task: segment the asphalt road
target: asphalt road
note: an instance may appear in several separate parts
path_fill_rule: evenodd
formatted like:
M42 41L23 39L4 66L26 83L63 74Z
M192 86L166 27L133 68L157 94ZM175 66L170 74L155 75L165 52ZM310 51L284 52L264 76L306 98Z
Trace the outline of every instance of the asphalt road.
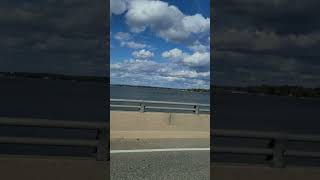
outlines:
M154 140L111 140L111 159L110 166L111 180L210 180L210 151L206 150L209 146L209 139L156 139ZM119 150L127 150L124 152Z

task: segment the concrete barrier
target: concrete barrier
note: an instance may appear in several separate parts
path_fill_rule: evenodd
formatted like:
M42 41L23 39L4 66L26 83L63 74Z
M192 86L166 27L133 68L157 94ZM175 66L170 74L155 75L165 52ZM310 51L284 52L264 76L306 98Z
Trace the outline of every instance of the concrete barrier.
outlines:
M110 116L110 132L111 138L153 138L210 138L210 115L206 114L200 114L198 115L194 114L180 113L148 112L140 113L142 112L120 111L111 111Z
M1 179L20 180L22 179L27 180L67 180L65 179L73 180L71 179L80 180L105 180L109 179L109 162L97 161L94 159L85 159L65 157L65 158L33 156L1 156L0 161Z
M320 168L308 167L296 167L278 168L274 168L262 166L247 166L227 165L211 164L211 179L226 180L283 180L320 180Z

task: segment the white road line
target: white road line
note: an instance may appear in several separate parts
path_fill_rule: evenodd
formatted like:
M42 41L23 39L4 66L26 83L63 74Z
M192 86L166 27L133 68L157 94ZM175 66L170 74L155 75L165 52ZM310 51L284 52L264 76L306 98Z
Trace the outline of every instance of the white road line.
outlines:
M110 152L111 154L120 153L132 153L149 152L171 152L188 151L210 151L210 148L168 148L166 149L141 149L125 150L111 150Z

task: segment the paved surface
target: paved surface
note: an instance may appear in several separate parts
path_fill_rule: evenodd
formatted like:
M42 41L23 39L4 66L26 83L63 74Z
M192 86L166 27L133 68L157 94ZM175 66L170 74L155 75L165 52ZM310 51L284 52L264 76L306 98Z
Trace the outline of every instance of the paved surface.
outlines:
M0 179L7 180L108 180L109 172L109 166L108 162L101 161L97 161L93 158L81 158L63 157L41 156L34 156L12 155L0 155L0 168L1 170Z
M297 167L277 168L273 168L264 166L254 165L256 166L244 165L238 165L226 164L216 163L211 165L211 178L215 180L272 180L320 180L320 168L312 167Z
M112 180L181 180L210 180L210 152L206 150L194 151L187 149L194 148L200 148L205 149L209 147L209 139L160 139L146 140L148 139L130 140L118 139L116 140L111 140L111 150L115 152L118 150L130 150L161 149L169 149L174 151L139 152L112 153L111 156L110 171Z

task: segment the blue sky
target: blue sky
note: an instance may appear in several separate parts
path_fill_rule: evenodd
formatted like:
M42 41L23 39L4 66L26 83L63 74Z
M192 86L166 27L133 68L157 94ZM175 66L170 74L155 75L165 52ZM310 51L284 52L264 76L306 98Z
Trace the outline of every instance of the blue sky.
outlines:
M166 1L154 0L111 0L110 29L110 75L112 84L122 84L152 86L160 87L183 88L209 88L210 72L210 0L190 0L186 1L178 0L170 0Z

